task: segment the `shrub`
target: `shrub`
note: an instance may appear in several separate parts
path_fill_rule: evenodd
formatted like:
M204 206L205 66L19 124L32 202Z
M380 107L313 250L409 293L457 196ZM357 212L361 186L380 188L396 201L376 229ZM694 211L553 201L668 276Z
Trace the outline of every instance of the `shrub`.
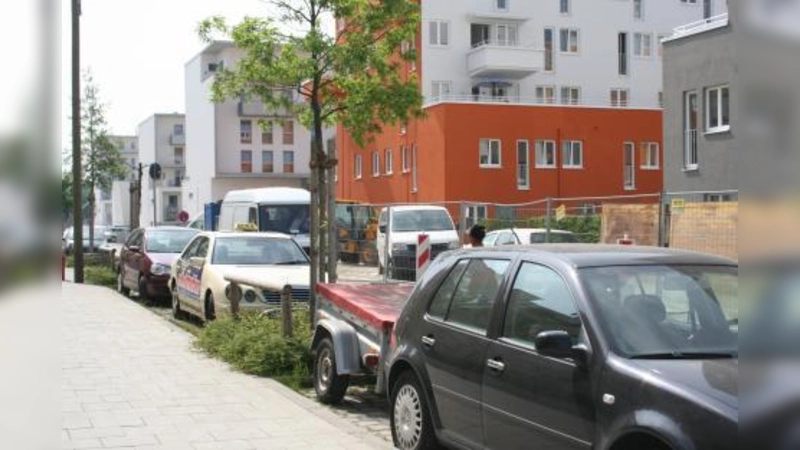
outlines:
M560 221L552 220L551 225L551 229L563 230L573 232L581 242L588 243L597 243L600 241L601 217L597 215L591 216L568 216ZM488 219L482 222L488 231L513 227L518 228L546 228L546 219L543 217L536 217L527 219L514 221L498 219Z
M85 281L90 284L114 288L116 287L117 276L110 267L101 265L85 265L84 271Z
M286 377L294 381L309 377L310 373L309 369L312 359L310 351L311 332L306 311L296 311L294 315L294 336L290 338L283 338L281 326L282 321L281 317L273 318L260 314L243 314L238 321L226 315L208 324L200 331L196 345L210 355L224 360L243 372L255 375L281 378L284 382ZM296 384L290 381L286 384Z

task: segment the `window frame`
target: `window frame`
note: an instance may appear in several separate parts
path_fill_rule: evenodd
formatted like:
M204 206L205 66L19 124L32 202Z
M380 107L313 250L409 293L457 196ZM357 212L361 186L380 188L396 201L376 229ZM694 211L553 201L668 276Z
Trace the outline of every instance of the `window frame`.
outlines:
M730 114L731 110L730 105L730 84L724 84L715 86L704 88L704 122L706 134L722 133L730 131ZM717 92L717 123L712 127L711 120L711 93ZM728 104L727 113L727 123L724 123L725 112L723 98L723 91L727 91Z
M683 167L683 171L695 171L699 170L699 164L700 160L698 140L699 127L705 126L700 121L705 120L701 117L696 117L703 114L700 104L700 93L696 90L684 91L683 110L683 158L684 156ZM691 114L695 114L695 129L690 128ZM691 105L690 98L694 97L694 111L691 110ZM693 142L694 146L689 145Z
M418 149L416 144L413 144L411 152L411 162L412 166L411 169L411 173L412 181L410 189L411 193L418 193L419 188L418 183L418 170L417 151Z
M387 148L384 152L384 175L388 176L394 174L394 169L393 152L391 148Z
M640 170L660 170L661 166L660 162L661 152L660 144L657 142L649 141L640 143ZM655 161L653 161L653 157L655 154Z
M510 10L510 6L509 4L510 0L498 0L494 0L494 6L496 11L504 12L508 12ZM500 3L502 1L505 5L506 6L502 7L501 8Z
M381 173L380 154L379 150L374 150L371 155L372 165L372 174L373 178L379 177Z
M516 154L517 162L516 166L517 172L517 190L530 190L531 186L531 175L530 152L530 142L525 139L518 139L516 142ZM523 165L520 157L522 149L520 146L523 143L525 147L524 149L525 161L524 165L525 183L519 183L522 180L520 176L523 172Z
M627 88L610 88L610 106L614 108L628 108L630 105L630 90Z
M566 139L562 141L562 169L576 170L585 169L585 159L583 141L579 140L572 140ZM578 146L580 157L580 164L573 164L576 143ZM570 158L566 158L567 149L566 145L569 145L569 150Z
M354 157L354 180L361 180L363 176L363 159L361 154L355 154Z
M295 173L295 152L292 150L284 150L282 153L282 163L283 173ZM291 156L291 163L287 163L287 156Z
M557 41L556 28L551 26L546 26L543 31L544 51L544 62L543 73L553 73L556 69L555 57L556 47L560 48ZM547 46L547 37L549 31L550 37L550 47Z
M282 145L294 145L295 131L295 125L294 120L288 119L283 122L282 127Z
M252 150L242 149L244 150L240 150L240 173L253 173L253 154ZM245 161L245 156L247 153L249 156L249 162ZM245 170L246 164L249 164L249 170Z
M401 149L401 170L403 174L408 174L411 170L410 157L409 146L405 145Z
M637 150L635 142L631 141L627 141L623 143L623 189L627 191L636 190L636 150ZM630 165L627 161L629 154L630 156ZM630 180L628 179L628 175L630 175ZM627 173L629 169L631 173Z
M449 37L450 33L450 21L434 19L428 21L428 31L429 35L428 44L431 47L445 48L450 46L450 41ZM436 33L433 32L435 26ZM445 33L441 33L444 28ZM445 39L441 39L444 34ZM434 37L436 38L434 43Z
M431 99L434 101L442 101L447 99L451 95L452 91L452 81L448 80L436 80L431 82ZM446 89L446 93L442 92Z
M561 105L568 105L575 106L581 104L581 86L561 86L559 90ZM564 96L565 91L569 93L568 97ZM577 93L577 95L573 97L573 93Z
M557 104L557 91L555 85L539 85L535 87L535 92L536 100L537 104ZM549 91L550 96L546 95Z
M633 35L633 57L641 59L648 59L653 57L653 34L648 32L635 32ZM646 48L648 52L644 52Z
M633 16L634 20L641 21L645 21L645 9L644 0L632 0Z
M267 120L262 123L261 132L262 130L262 137L261 141L262 145L274 145L274 122L271 120Z
M559 29L559 53L565 55L579 55L580 53L581 42L580 37L580 29L573 27L563 27ZM574 34L574 51L573 49L572 40ZM564 40L564 35L565 31L567 38L565 42ZM566 50L564 50L564 41L566 44Z
M275 155L273 150L262 150L261 154L262 156L262 173L275 173L275 168L274 159ZM267 159L266 156L269 155L270 170L266 170Z
M502 169L502 140L494 138L481 138L479 141L479 168L484 169ZM484 147L482 143L486 142L488 151L488 156L486 164L482 162L483 152ZM497 143L497 162L493 163L493 144Z
M559 0L559 13L562 15L571 15L572 11L572 7L571 0Z
M239 129L240 137L240 143L245 144L252 144L252 135L253 131L252 124L252 120L248 119L240 119L240 131ZM247 127L250 130L246 130Z
M555 140L545 139L539 139L534 142L535 154L535 169L557 169L558 165L558 158L557 145ZM548 151L552 153L553 164L540 164L540 154L543 154ZM550 143L549 148L547 148Z

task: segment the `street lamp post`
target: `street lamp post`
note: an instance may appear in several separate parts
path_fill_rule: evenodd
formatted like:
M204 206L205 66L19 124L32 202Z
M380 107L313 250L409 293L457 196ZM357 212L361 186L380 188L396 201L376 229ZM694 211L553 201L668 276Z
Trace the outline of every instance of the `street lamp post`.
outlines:
M72 51L72 163L73 185L73 228L74 242L78 244L73 246L74 256L74 283L84 283L83 223L82 179L81 136L80 53L80 26L81 4L80 0L71 0Z

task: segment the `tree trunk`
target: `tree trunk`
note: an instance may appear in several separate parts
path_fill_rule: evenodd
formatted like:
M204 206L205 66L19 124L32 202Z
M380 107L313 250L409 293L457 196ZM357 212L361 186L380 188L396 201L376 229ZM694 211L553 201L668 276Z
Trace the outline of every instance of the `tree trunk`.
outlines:
M318 203L317 207L319 211L320 220L319 237L320 244L319 251L319 282L327 282L327 265L327 234L328 236L327 228L329 224L326 207L327 203L327 197L328 185L326 177L325 163L327 162L325 157L320 152L322 164L317 167L319 184L318 199Z
M319 185L318 172L316 168L318 163L313 136L312 139L311 148L310 179L309 187L311 194L311 216L310 239L310 281L309 304L309 319L312 329L314 326L317 303L316 286L318 282L319 266L319 228L318 189Z
M327 178L329 182L328 196L326 205L328 217L330 218L328 232L328 281L335 284L338 280L337 266L338 264L338 236L336 218L336 166L333 162L336 160L335 149L328 147L328 161L332 163L328 169L327 174Z

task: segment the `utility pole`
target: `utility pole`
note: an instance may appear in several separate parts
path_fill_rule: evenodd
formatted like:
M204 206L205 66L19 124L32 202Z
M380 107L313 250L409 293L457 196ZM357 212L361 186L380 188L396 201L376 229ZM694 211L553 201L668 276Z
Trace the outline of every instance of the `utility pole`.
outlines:
M83 221L82 181L81 134L81 116L80 67L80 30L81 0L71 0L72 51L72 163L73 185L73 223L74 243L73 247L74 257L74 283L84 283Z

